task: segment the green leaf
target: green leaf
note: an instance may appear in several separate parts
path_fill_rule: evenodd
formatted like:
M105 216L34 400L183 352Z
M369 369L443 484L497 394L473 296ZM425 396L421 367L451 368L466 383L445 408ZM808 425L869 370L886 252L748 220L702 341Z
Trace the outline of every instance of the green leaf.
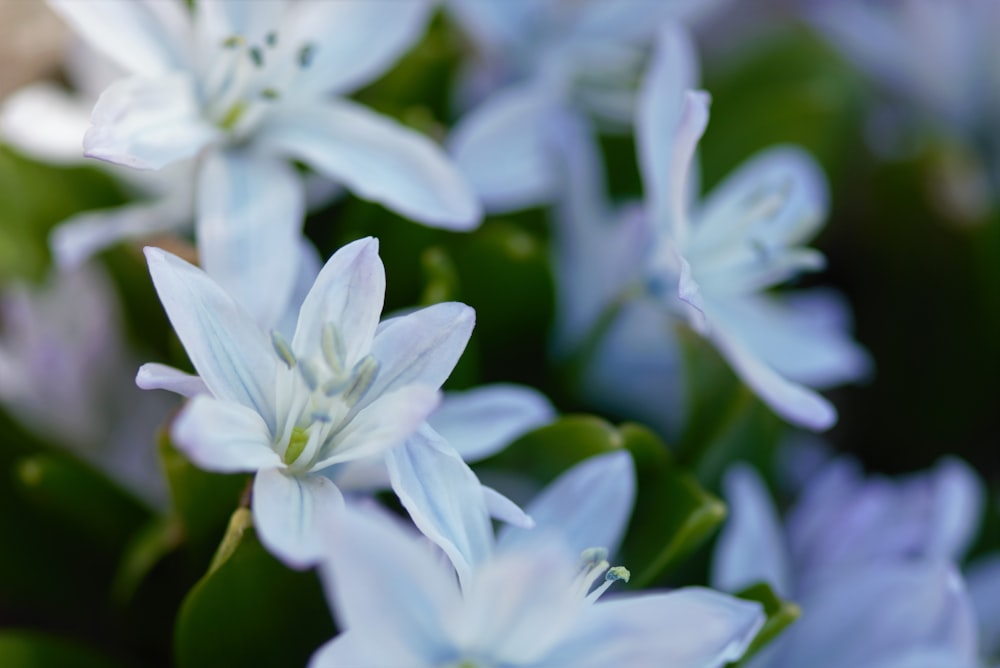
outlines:
M599 418L587 415L564 416L552 424L527 433L485 465L527 474L547 484L575 464L591 456L624 448L632 454L637 470L637 496L631 522L621 550L623 563L632 573L631 585L643 587L659 579L705 541L725 518L725 504L703 489L692 475L674 462L667 447L655 434L640 425L626 424L618 428Z
M175 664L182 668L225 665L284 666L304 665L316 649L334 636L335 630L317 578L313 572L299 572L288 569L269 554L260 543L248 521L249 512L244 507L236 512L210 571L198 582L185 599L178 617L175 632Z
M112 598L118 605L123 605L131 600L142 583L162 559L175 551L184 541L183 529L175 517L156 517L136 533L125 550L112 584Z
M122 547L149 516L149 512L140 502L96 471L64 455L43 454L23 458L16 464L16 480L26 498L49 512L58 515L112 548Z
M767 617L765 623L750 645L740 661L729 664L730 667L743 666L758 652L774 639L801 616L801 610L797 604L779 598L766 583L758 583L737 594L739 598L762 603Z
M9 668L61 668L65 667L80 668L119 668L122 664L105 657L90 649L62 638L29 631L6 630L0 633L0 665Z

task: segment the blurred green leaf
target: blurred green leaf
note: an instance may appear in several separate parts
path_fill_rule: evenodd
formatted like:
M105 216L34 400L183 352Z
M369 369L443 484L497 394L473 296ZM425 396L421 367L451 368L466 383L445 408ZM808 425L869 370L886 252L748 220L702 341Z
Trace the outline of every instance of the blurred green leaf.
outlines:
M122 664L101 655L88 648L65 639L29 631L6 630L0 633L0 666L11 668L119 668Z
M430 305L446 301L457 300L459 296L459 281L454 263L445 249L439 246L432 246L422 252L420 258L425 277L425 286L420 301L421 305Z
M779 598L766 583L758 583L737 594L740 598L761 603L767 616L765 623L750 645L740 661L728 665L732 667L746 665L755 654L778 636L801 616L801 610L797 604Z
M631 522L622 547L622 560L632 573L631 585L643 587L657 580L705 541L724 519L726 512L722 501L702 489L692 475L675 465L665 444L649 430L636 424L626 424L618 428L597 417L585 415L565 416L552 424L528 433L491 460L487 465L528 474L547 484L575 464L591 456L624 448L632 454L637 470L637 496Z
M176 665L182 668L229 665L276 666L304 666L315 649L334 636L335 629L315 573L291 571L268 554L247 522L248 510L238 509L211 569L191 590L182 605L175 629Z

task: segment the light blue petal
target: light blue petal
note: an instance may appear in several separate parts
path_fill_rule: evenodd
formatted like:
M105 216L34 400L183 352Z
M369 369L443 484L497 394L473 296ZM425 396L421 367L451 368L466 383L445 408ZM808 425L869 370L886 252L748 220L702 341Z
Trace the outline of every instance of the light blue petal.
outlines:
M751 467L737 463L729 469L724 479L725 497L729 510L729 518L718 540L713 557L711 581L712 586L728 592L737 592L759 582L768 583L778 595L788 598L793 597L792 580L788 550L779 517L762 480Z
M322 349L321 339L324 326L334 324L344 345L344 364L349 370L370 350L382 310L385 290L385 275L383 265L378 255L378 240L369 237L348 244L340 249L326 262L303 301L293 340L293 348L298 354L315 355Z
M539 540L559 540L576 555L589 548L606 548L612 555L617 551L631 514L635 496L635 474L631 456L625 450L592 457L578 464L560 476L538 495L525 510L535 522L535 529L527 530L505 525L498 535L498 544L501 549L530 545Z
M475 41L487 49L499 53L508 52L522 43L542 3L520 2L511 2L504 0L447 0L446 5L449 11L473 37Z
M995 553L973 560L966 569L966 579L971 600L976 612L979 634L980 654L985 657L1000 657L1000 555Z
M504 384L494 384L471 389L463 392L450 392L445 394L442 404L428 419L429 425L468 462L474 462L496 453L524 433L555 420L555 410L551 403L544 395L530 387Z
M281 37L278 31L282 17L288 9L288 3L284 0L268 0L264 2L251 2L228 0L198 0L194 7L195 19L199 34L207 48L217 48L226 39L233 36L242 36L250 45L261 45L269 33L274 33Z
M558 171L555 167L551 142L552 126L558 122L558 102L553 91L535 84L527 84L496 92L458 122L448 139L448 151L462 175L467 179L489 213L504 213L547 203L554 198L558 184Z
M209 390L202 379L198 376L186 373L172 367L156 363L148 363L142 365L137 372L136 385L144 390L161 389L176 393L188 398L201 394L210 394Z
M408 648L401 648L391 642L387 648L380 638L365 635L364 630L354 631L347 630L341 633L335 638L319 648L310 659L307 668L370 668L374 666L406 666L412 668L436 668L428 657L416 656Z
M346 100L327 101L321 104L311 99L308 104L297 106L289 104L274 112L259 130L257 140L260 144L299 160L332 179L343 183L360 197L378 202L403 215L430 226L466 231L477 226L481 218L481 209L472 191L439 147L426 137L392 120Z
M299 83L305 90L315 92L350 92L373 80L392 66L423 35L433 4L426 0L339 0L335 2L299 2L292 5L281 28L280 38L297 45L311 44L314 48L311 63L303 72L303 80Z
M196 233L201 264L209 275L247 310L264 330L273 329L288 306L298 270L300 230L304 219L304 193L301 180L293 167L285 162L240 150L211 151L204 159L198 174Z
M83 163L82 139L90 123L92 100L86 100L49 81L41 81L21 87L5 96L0 107L0 135L5 143L26 155L51 163L73 166Z
M157 248L147 247L145 251L154 285L171 322L198 374L216 398L239 403L256 411L274 434L276 425L274 392L278 360L268 340L247 312L201 270L173 255Z
M208 144L221 138L221 130L207 121L203 116L195 81L187 72L173 72L154 78L134 77L117 82L104 91L93 110L91 126L84 136L83 147L86 156L138 169L159 169L173 162L193 156Z
M640 668L718 668L741 657L767 617L761 605L702 588L685 588L666 593L643 594L596 602L588 611L586 622L578 627L561 652L539 666L553 668L572 665L581 668L603 668L609 666L626 666ZM802 667L811 664L793 664Z
M475 321L475 311L471 308L458 302L444 302L420 309L411 313L384 321L380 325L372 347L372 354L382 365L368 396L375 396L390 389L414 383L418 383L437 388L447 379L468 343Z
M125 2L114 0L91 0L85 3L74 0L49 0L48 5L64 18L91 47L109 57L128 72L150 76L162 74L172 69L183 68L189 63L192 47L190 18L182 0L132 0Z
M425 426L402 445L387 452L386 463L393 489L419 529L445 552L454 565L461 581L467 583L472 572L492 554L493 540L492 525L478 478L441 436Z
M253 512L255 527L261 541L273 554L290 567L299 569L312 566L325 555L325 533L329 531L337 515L344 512L344 498L333 482L321 475L291 476L281 468L262 468L253 479Z
M535 527L535 522L526 512L510 499L491 487L483 485L482 490L488 513L494 519L525 529L531 529Z
M226 473L235 472L248 472L280 465L280 458L271 446L271 437L266 425L257 413L235 402L223 401L204 395L199 395L186 405L171 426L171 438L193 463L206 470Z
M686 181L697 143L704 131L708 118L707 96L687 97L698 81L698 64L693 44L685 29L678 24L668 23L660 29L655 55L641 85L636 124L636 139L649 213L658 223L670 225L675 239L681 238L689 198Z

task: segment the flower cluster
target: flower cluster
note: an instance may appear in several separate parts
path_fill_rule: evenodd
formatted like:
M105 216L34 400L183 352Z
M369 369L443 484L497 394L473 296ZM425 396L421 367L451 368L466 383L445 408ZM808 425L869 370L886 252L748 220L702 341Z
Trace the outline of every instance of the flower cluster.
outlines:
M849 247L837 212L855 205L838 161L780 123L781 97L765 93L716 40L740 34L737 8L724 0L46 0L49 13L74 35L61 83L38 81L0 100L0 172L65 187L19 188L10 207L0 190L0 216L38 216L25 235L44 243L32 286L29 244L0 229L0 259L25 257L0 266L0 436L13 488L0 487L0 525L16 538L0 577L0 612L32 631L0 631L0 665L30 654L59 665L103 665L103 652L137 665L307 665L321 667L533 668L633 666L688 668L978 668L1000 657L1000 569L981 475L957 456L898 479L869 473L847 450L857 406L828 390L873 379L876 357L853 336ZM810 34L809 49L830 40L871 76L913 101L983 163L989 190L996 142L975 83L997 75L978 55L997 14L985 0L947 9L928 1L803 3L791 13ZM818 85L810 90L807 138L836 124L815 110L839 97ZM944 60L904 57L913 33ZM752 120L734 90L766 106ZM859 79L833 78L856 94ZM998 331L990 312L983 339Z

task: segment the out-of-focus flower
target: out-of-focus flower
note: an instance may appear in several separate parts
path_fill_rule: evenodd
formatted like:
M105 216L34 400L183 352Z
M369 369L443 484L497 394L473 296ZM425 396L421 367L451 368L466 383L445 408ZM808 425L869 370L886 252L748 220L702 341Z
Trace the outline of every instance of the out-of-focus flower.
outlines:
M329 600L344 631L314 655L311 666L405 665L410 666L606 666L611 665L716 667L740 657L764 620L760 606L699 587L597 600L618 579L628 579L627 569L609 566L606 549L595 549L591 539L619 541L632 505L634 480L629 454L620 452L590 459L562 475L529 509L540 520L537 529L500 536L497 550L459 585L450 569L416 538L386 516L354 511L342 514L338 531L330 533L330 549L322 570ZM579 544L591 546L579 553Z
M758 582L766 582L780 595L800 603L804 616L750 664L753 668L875 666L976 667L976 616L955 561L966 550L975 528L969 518L981 495L975 475L958 461L945 461L931 472L898 481L876 478L862 480L853 462L839 459L822 470L782 524L762 481L751 468L739 464L729 471L724 484L732 516L721 534L714 557L712 583L723 590L738 590Z
M416 433L439 401L439 388L455 365L473 329L473 309L458 303L442 303L379 323L385 286L384 272L374 239L366 239L344 246L327 262L303 302L291 343L275 331L269 339L240 305L201 270L159 249L146 249L153 282L176 331L199 375L191 376L162 365L143 365L137 380L142 387L169 389L193 398L173 424L172 439L197 465L218 472L255 471L253 506L255 522L263 542L289 565L309 565L320 553L320 533L327 517L343 508L342 493L331 478L337 465L389 453ZM449 497L454 506L485 507L483 493L477 488L473 499ZM433 494L454 494L449 488L439 488Z
M598 326L604 328L605 341L589 342L597 347L594 376L603 388L641 386L648 397L634 392L632 413L667 416L655 420L677 426L682 394L674 374L662 379L679 364L675 330L679 319L710 340L743 380L784 419L815 430L830 427L837 417L833 407L809 387L827 387L863 376L871 365L865 352L848 337L849 315L840 297L828 291L802 291L779 298L766 291L802 271L822 267L822 254L801 245L815 234L825 217L826 193L821 171L805 153L786 146L759 153L699 203L696 198L696 180L690 173L696 147L708 121L708 94L689 90L695 81L696 59L687 37L676 25L663 28L654 60L641 88L637 130L638 151L646 193L644 206L626 209L617 217L594 195L602 190L599 169L580 132L563 131L569 183L561 210L557 262L563 301L557 331L557 347L577 350ZM655 362L643 369L647 357Z
M273 324L287 304L295 278L300 228L305 206L303 181L291 160L298 160L357 193L428 225L465 230L479 222L480 212L474 196L437 146L427 138L340 96L368 83L387 68L421 35L431 4L422 0L348 0L337 2L232 2L204 0L195 3L193 17L183 2L87 2L52 0L51 5L92 45L134 75L111 85L99 98L83 145L88 156L140 169L153 169L198 156L195 190L196 233L202 265L262 323Z
M123 325L115 293L106 276L93 266L84 266L75 271L51 277L49 284L38 288L21 285L8 286L0 296L0 400L11 416L36 433L67 448L148 503L159 507L165 502L166 490L158 463L153 434L176 403L165 397L139 392L129 380L135 369L133 354L120 335Z
M602 0L513 2L505 0L453 0L447 5L480 50L458 86L461 94L477 106L460 121L449 139L449 149L490 212L499 213L551 202L557 193L559 169L554 169L549 135L564 109L591 114L618 127L628 127L634 115L635 82L645 58L645 50L665 18L691 18L709 11L717 2L623 0L611 3Z

